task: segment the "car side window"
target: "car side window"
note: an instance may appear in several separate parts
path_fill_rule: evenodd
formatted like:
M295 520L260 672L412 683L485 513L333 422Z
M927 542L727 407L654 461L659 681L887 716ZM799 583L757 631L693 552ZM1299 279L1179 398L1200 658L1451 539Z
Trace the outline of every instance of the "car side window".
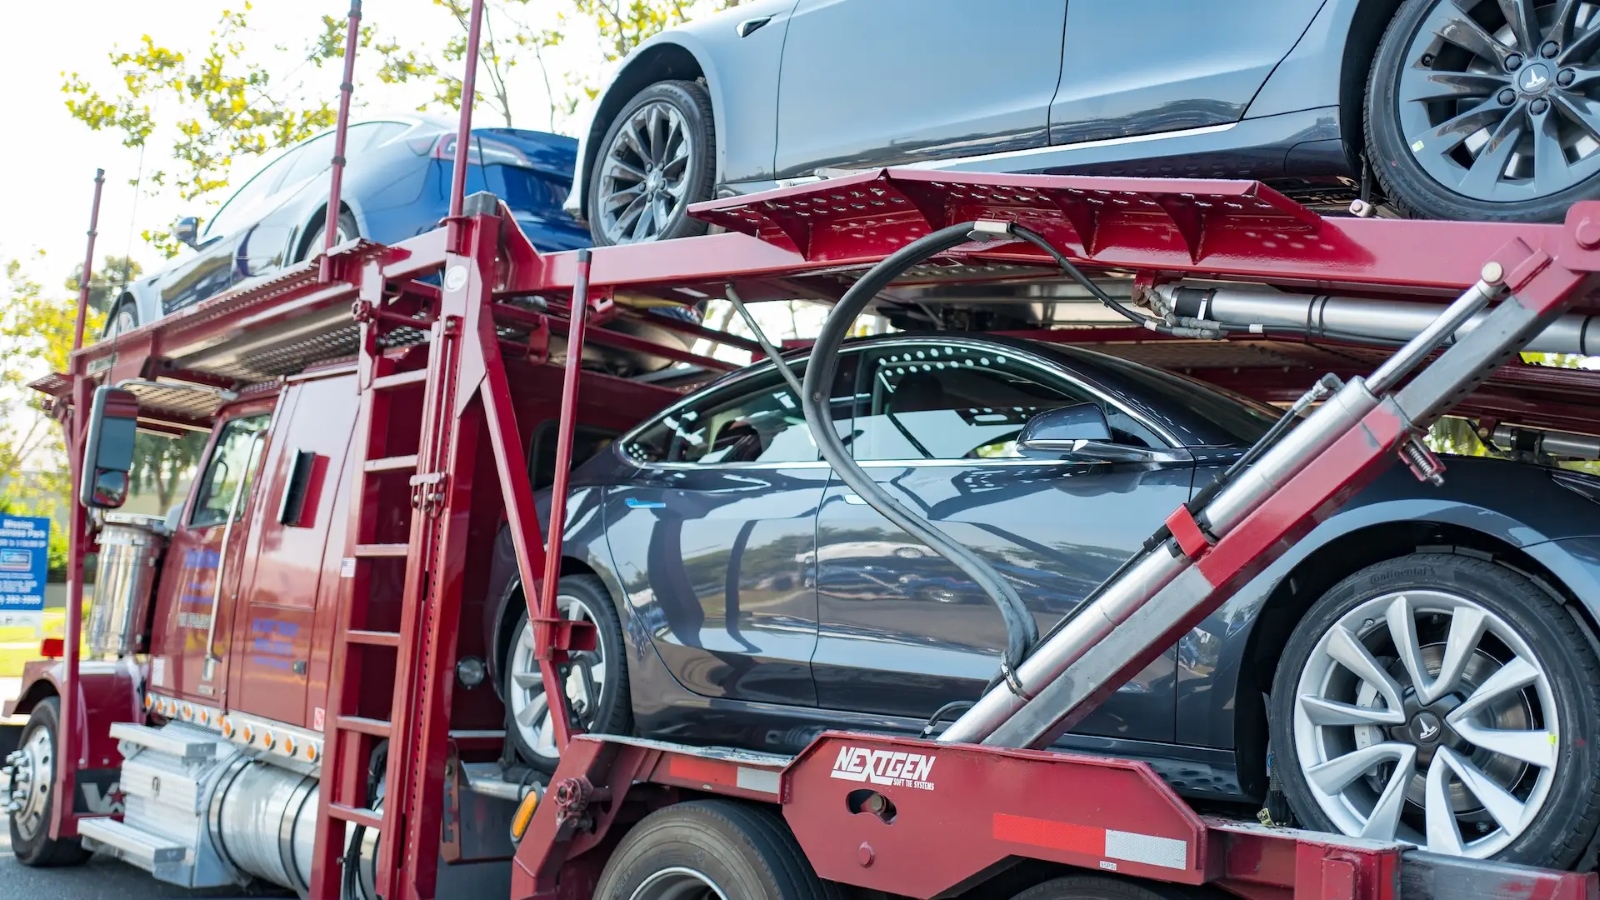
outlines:
M1051 409L1088 402L1100 405L1106 411L1116 442L1150 448L1165 446L1157 436L1124 412L1061 379L1055 379L1002 348L928 342L873 349L865 354L856 386L851 443L857 460L981 459L1019 456L1015 442L1029 418Z
M736 392L715 391L701 401L678 408L650 425L622 445L625 454L638 463L771 463L812 462L819 459L799 403L777 372L773 371L739 386Z
M195 504L188 523L196 529L226 523L236 494L240 497L235 520L242 516L255 473L265 455L265 434L271 415L258 415L234 419L226 423L215 443L201 480Z
M236 232L247 225L258 215L260 202L274 194L286 171L293 165L298 150L292 150L265 167L230 198L207 225L204 234L207 239Z

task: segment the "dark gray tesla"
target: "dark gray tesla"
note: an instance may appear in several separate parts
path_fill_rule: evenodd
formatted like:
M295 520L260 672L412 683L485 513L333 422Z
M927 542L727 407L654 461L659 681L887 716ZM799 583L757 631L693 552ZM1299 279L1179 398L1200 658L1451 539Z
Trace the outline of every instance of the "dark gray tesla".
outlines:
M1266 786L1268 743L1298 819L1310 827L1412 841L1441 851L1570 865L1596 833L1600 678L1593 623L1600 600L1600 479L1493 459L1451 457L1443 488L1420 484L1400 465L1348 503L1115 695L1059 746L1144 758L1188 796L1259 802ZM770 362L725 377L618 437L584 431L567 520L560 600L566 615L598 624L600 647L569 670L567 692L591 729L794 753L825 726L916 733L941 704L978 696L1006 642L1000 614L955 567L900 531L845 489L818 455L795 401ZM1083 350L981 336L900 334L847 344L832 402L837 428L868 473L1012 579L1044 631L1077 607L1170 514L1262 434L1277 412L1207 386ZM485 626L494 673L525 760L549 769L556 759L508 538L500 535ZM1049 411L1042 436L1085 440L1077 454L1041 453L1016 444L1023 425Z
M657 35L629 54L602 95L581 144L569 210L585 218L598 245L698 234L707 226L684 215L689 203L818 176L830 168L918 165L962 171L1246 177L1299 184L1300 191L1351 196L1336 178L1359 183L1370 170L1379 196L1401 211L1457 219L1560 219L1572 201L1600 194L1600 7L1586 0L851 0L759 0Z

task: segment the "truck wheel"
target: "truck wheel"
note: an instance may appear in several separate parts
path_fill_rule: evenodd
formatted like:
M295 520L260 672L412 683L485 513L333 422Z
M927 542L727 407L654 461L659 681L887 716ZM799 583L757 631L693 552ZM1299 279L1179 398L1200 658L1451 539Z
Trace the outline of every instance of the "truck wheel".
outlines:
M589 733L624 734L631 727L631 704L620 620L604 583L592 576L567 576L559 580L557 603L564 618L595 623L597 638L596 651L573 654L565 680L568 703ZM534 653L533 631L524 608L511 632L514 636L501 669L512 742L522 760L535 769L552 774L559 760L542 679Z
M1600 796L1592 788L1600 774L1600 666L1584 626L1547 588L1517 571L1479 557L1421 552L1371 565L1339 582L1312 606L1285 646L1272 689L1272 737L1286 798L1305 828L1383 840L1401 840L1438 853L1558 868L1575 865L1600 826Z
M52 696L36 705L23 732L18 750L8 760L7 769L11 772L7 798L12 850L20 863L33 867L67 866L81 864L91 856L76 838L53 840L49 839L49 826L56 798L51 794L57 759L55 748L60 701Z
M711 198L715 177L715 133L710 96L698 82L677 80L656 83L641 90L618 113L600 144L588 181L585 205L594 243L599 246L656 241L706 233L707 223L687 216L688 206Z
M1214 893L1186 886L1168 885L1093 875L1074 875L1055 879L1018 894L1011 900L1196 900L1218 896Z
M603 870L594 900L843 900L844 895L836 884L821 882L782 819L768 810L728 800L705 800L678 804L653 812L631 828Z
M1515 3L1490 0L1406 0L1381 40L1366 89L1366 154L1388 197L1410 211L1436 219L1560 221L1574 202L1600 196L1600 111L1588 93L1600 71L1593 48L1600 20L1577 21L1578 5L1536 0Z

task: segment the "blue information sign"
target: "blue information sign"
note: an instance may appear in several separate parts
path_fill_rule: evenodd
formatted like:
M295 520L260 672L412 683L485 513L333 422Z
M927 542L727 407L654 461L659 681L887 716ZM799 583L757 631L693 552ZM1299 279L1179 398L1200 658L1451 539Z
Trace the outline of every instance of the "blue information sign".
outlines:
M48 551L51 520L45 517L0 516L0 624L22 621L36 621L44 606L48 567Z

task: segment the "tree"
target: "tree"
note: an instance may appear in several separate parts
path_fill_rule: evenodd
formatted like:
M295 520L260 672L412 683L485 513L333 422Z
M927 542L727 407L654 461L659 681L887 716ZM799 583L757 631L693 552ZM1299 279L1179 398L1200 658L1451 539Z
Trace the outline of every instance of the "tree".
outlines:
M343 22L325 17L321 33L308 21L309 42L298 54L285 45L275 45L276 57L264 62L244 57L252 4L246 1L239 10L224 10L209 46L195 56L163 45L147 33L133 50L112 49L108 59L123 76L114 88L101 89L76 72L61 72L68 113L93 130L121 132L124 146L144 149L154 142L166 156L132 182L153 194L171 188L186 200L206 199L230 186L237 163L288 147L336 124L336 96L321 78L314 83L297 77L309 64L320 70L324 63L344 57ZM401 50L396 42L381 40L370 26L361 30L360 46L376 50L380 63L377 79L387 84L417 76L416 55ZM181 247L169 230L146 229L141 236L170 258ZM169 118L156 119L157 107Z
M87 307L103 317L108 314L111 303L129 284L142 276L142 267L129 256L107 256L92 275ZM82 264L77 264L67 279L66 286L75 299L80 289L82 276ZM89 331L86 324L86 342L91 339L87 336L96 333Z
M39 411L39 396L26 385L38 376L67 370L76 317L78 272L67 280L67 289L58 294L49 292L29 276L23 260L11 259L5 264L6 295L0 308L0 354L7 362L0 370L0 420L5 423L0 435L0 474L5 480L0 502L33 515L53 515L70 490L62 430ZM85 334L98 333L104 316L91 308L86 315ZM106 259L106 266L125 265L126 260Z
M171 507L192 479L206 445L207 433L191 432L180 437L169 438L147 433L140 433L135 439L133 467L129 475L135 491L154 491L159 509L164 512Z

